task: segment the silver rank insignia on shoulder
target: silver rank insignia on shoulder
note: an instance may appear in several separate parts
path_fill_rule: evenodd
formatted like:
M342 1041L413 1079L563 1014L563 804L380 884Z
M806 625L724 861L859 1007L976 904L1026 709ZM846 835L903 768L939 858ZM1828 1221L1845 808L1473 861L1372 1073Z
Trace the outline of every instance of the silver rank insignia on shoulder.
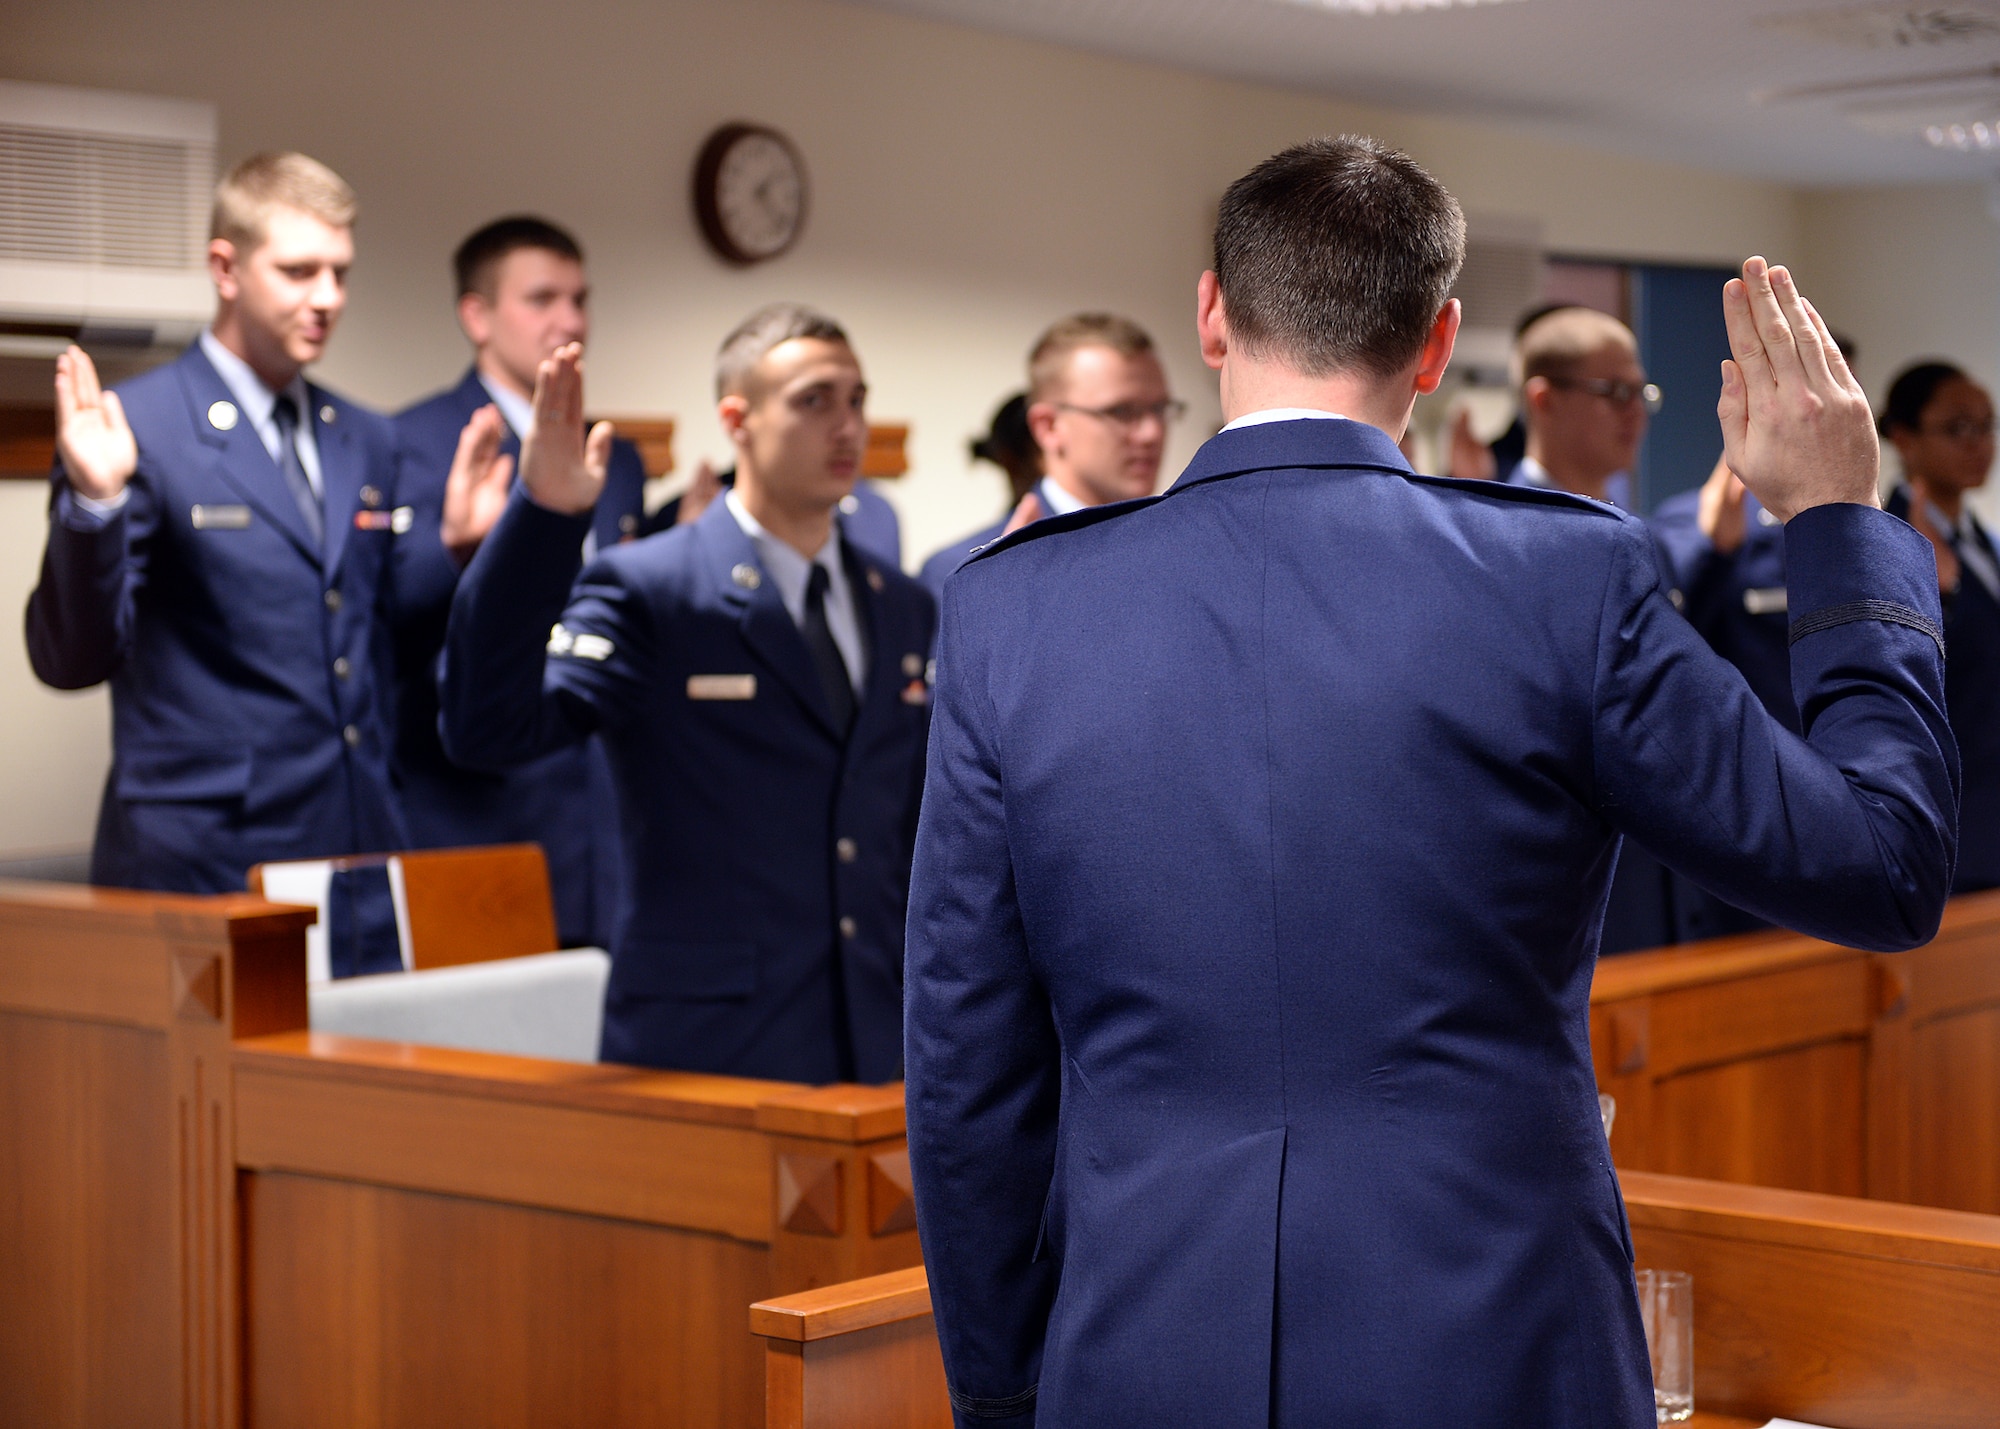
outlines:
M614 653L614 644L604 636L586 632L573 632L558 622L552 629L546 648L549 655L559 657L571 656L601 662Z
M191 507L190 516L192 526L197 530L246 530L251 525L251 510L245 505L196 504Z
M732 568L731 577L736 585L746 590L756 590L761 586L762 580L761 574L757 567L748 563L739 563Z
M412 506L400 506L391 511L391 529L393 534L399 535L407 533L413 527L414 511Z
M211 426L219 431L229 431L238 424L239 416L238 410L234 404L225 400L220 400L211 404L207 410L206 416Z
M925 660L921 654L912 652L907 654L902 658L901 667L903 675L907 678L919 678L924 674Z

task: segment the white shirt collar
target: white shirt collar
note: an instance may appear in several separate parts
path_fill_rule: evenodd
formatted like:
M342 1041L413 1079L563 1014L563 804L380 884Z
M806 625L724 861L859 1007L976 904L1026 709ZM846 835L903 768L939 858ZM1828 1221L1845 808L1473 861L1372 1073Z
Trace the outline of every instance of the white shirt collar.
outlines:
M267 387L248 363L220 342L209 328L204 328L198 338L202 351L230 391L241 411L258 429L271 422L278 393ZM302 424L310 412L306 386L301 372L282 391L294 398Z
M828 572L828 586L823 607L829 632L844 661L858 696L862 691L866 667L866 651L853 594L840 554L839 524L836 520L826 542L810 561L786 543L769 533L748 510L734 485L724 491L725 507L754 547L764 574L776 585L783 604L796 625L803 626L808 585L814 564Z
M478 380L516 437L523 442L533 433L533 402L501 384L491 380L482 372L478 372Z
M1227 431L1276 422L1305 419L1320 420L1349 420L1344 414L1318 409L1295 407L1287 407L1260 410L1242 415L1228 422L1221 430Z
M1089 504L1079 499L1052 478L1045 475L1037 485L1037 496L1050 515L1062 515L1084 509Z

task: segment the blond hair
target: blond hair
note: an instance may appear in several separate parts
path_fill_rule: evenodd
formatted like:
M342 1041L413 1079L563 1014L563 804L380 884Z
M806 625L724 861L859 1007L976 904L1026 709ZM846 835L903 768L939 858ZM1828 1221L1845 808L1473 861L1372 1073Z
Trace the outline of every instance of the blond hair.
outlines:
M1042 334L1032 349L1028 359L1029 399L1036 402L1046 401L1057 395L1066 377L1071 355L1081 349L1095 347L1108 348L1129 359L1153 353L1155 347L1149 335L1132 320L1106 313L1078 313L1057 321Z
M359 209L353 189L328 167L303 154L293 152L270 152L253 155L234 166L216 187L209 237L228 241L244 252L263 243L271 213L277 208L296 208L338 229L353 226Z
M1560 380L1571 376L1577 366L1594 353L1612 346L1636 354L1636 338L1623 322L1599 310L1579 306L1559 308L1532 322L1517 338L1510 363L1510 375L1517 390L1536 377Z

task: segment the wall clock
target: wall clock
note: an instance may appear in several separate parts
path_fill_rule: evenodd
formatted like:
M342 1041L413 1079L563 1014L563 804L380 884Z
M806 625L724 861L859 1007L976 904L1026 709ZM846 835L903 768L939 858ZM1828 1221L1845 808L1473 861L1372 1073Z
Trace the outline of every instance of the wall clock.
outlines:
M700 151L694 174L694 202L702 233L712 248L729 262L746 265L775 258L795 244L805 222L809 193L806 171L798 150L782 133L765 126L732 122L712 132Z

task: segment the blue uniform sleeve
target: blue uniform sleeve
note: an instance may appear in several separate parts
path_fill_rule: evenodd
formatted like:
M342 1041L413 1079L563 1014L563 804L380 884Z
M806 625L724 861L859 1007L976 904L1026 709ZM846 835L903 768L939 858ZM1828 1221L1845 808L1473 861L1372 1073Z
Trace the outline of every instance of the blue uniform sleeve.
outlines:
M912 872L905 986L906 1107L918 1222L955 1416L961 1427L999 1418L1032 1425L1045 1328L1057 1284L1052 1263L1040 1256L1039 1235L1054 1169L1061 1054L1050 1005L1030 963L1015 891L991 716L976 667L955 627L955 590L947 591L924 794Z
M132 637L136 591L144 577L146 552L155 523L156 507L143 465L128 483L125 504L105 516L82 509L59 464L53 474L49 530L39 581L27 604L25 634L31 664L39 680L57 689L83 689L111 678L122 665Z
M1609 820L1674 868L1728 901L1765 919L1843 944L1884 951L1916 946L1934 935L1949 891L1957 847L1958 754L1946 720L1941 622L1932 555L1922 537L1873 507L1834 504L1803 512L1787 525L1793 684L1806 735L1794 736L1767 713L1740 674L1714 654L1658 594L1651 557L1630 527L1619 535L1601 619L1595 712L1595 752L1599 807Z
M636 601L611 562L600 559L578 580L579 548L592 518L546 511L518 488L459 582L453 599L439 675L440 733L448 757L466 767L499 770L624 722L638 703L648 652Z

